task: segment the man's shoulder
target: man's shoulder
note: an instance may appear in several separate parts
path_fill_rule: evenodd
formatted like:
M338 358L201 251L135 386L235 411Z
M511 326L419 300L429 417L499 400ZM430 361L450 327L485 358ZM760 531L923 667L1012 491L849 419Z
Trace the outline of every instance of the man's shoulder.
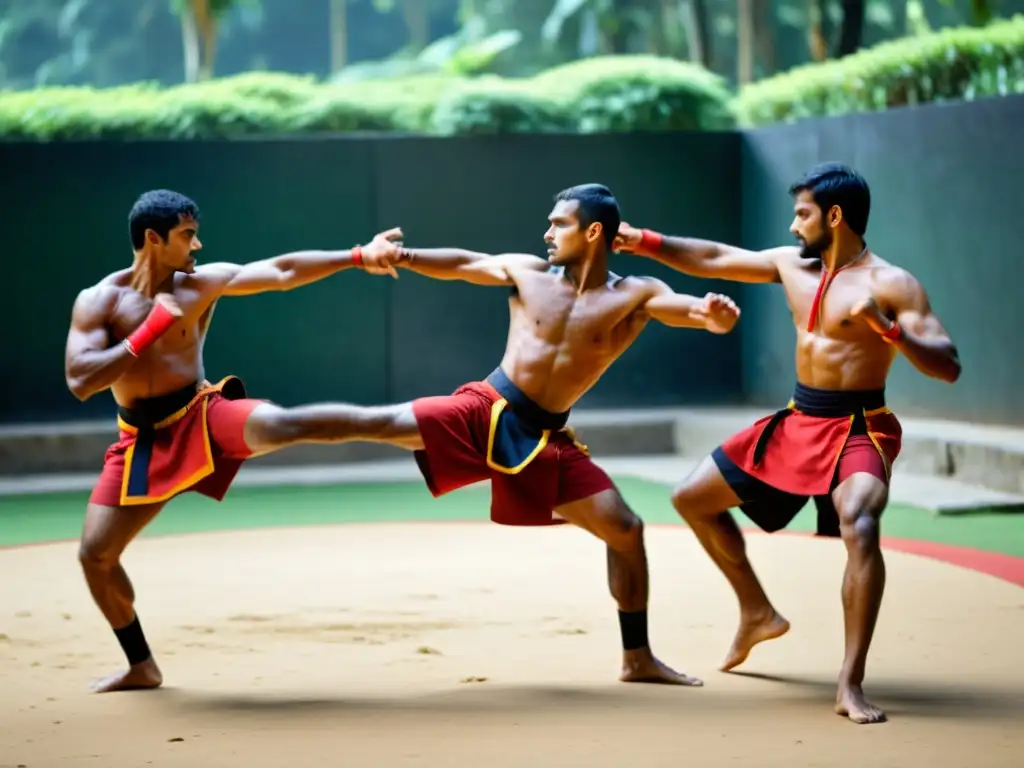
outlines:
M876 280L898 286L917 282L916 277L907 269L891 262L872 250L870 254L870 267Z
M779 268L784 268L788 267L797 268L805 268L820 263L820 259L805 257L801 248L797 246L780 246L768 249L759 252L764 256L773 260Z
M116 299L125 290L129 287L131 268L126 268L108 274L94 284L81 289L78 295L78 302L100 303Z
M509 270L515 270L533 273L546 274L561 275L563 267L550 264L547 259L535 254L517 252L502 254L501 257Z
M628 290L651 292L652 291L660 291L669 287L663 280L649 275L633 275L619 276L609 272L609 285L623 289Z
M237 276L243 265L227 262L213 262L202 265L198 265L192 273L181 275L180 285L189 289L204 291L215 290L222 288Z

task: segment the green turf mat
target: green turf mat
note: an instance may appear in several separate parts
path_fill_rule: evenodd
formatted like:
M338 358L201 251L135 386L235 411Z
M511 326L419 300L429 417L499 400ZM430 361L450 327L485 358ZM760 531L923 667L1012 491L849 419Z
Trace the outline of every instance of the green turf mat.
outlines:
M403 482L310 486L236 487L221 504L196 494L185 494L173 500L142 535L170 534L263 527L415 520L487 520L489 516L489 490L485 485L467 488L434 500L421 482ZM995 514L940 518L925 510L893 505L887 510L882 529L887 536L925 540L1024 556L1024 521L1018 516ZM79 492L0 497L0 546L6 546L79 537L88 493ZM628 477L615 480L628 502L649 523L682 524L669 503L669 485ZM813 505L809 505L796 517L791 529L813 531L815 515ZM749 528L750 522L739 514L741 524Z

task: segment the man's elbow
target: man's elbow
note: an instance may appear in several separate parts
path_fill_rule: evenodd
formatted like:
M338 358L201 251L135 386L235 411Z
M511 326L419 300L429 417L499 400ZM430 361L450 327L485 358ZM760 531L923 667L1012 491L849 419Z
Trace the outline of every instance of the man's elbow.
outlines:
M81 402L88 400L94 393L83 380L72 377L67 377L66 383L69 390L74 397Z
M962 371L962 367L957 350L951 347L948 353L946 363L938 373L937 377L947 383L953 384L960 378Z
M954 358L949 366L949 369L945 378L945 382L952 384L958 381L962 372L962 365L958 359Z
M92 397L97 391L96 387L90 382L86 373L80 370L76 370L76 366L73 364L65 371L65 380L67 388L75 398L81 402L85 401Z

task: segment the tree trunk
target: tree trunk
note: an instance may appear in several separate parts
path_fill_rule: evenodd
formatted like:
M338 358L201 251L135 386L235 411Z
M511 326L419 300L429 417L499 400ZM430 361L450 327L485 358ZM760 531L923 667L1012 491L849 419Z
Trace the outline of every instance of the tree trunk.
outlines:
M828 17L826 0L808 0L808 13L809 17L808 36L808 46L812 60L818 62L828 59L828 40L830 36L830 21Z
M348 47L347 0L330 0L330 32L331 72L335 73L343 69L348 63Z
M423 50L430 43L429 16L426 0L405 0L402 5L402 11L405 24L407 28L412 49L417 53Z
M773 0L755 0L755 14L757 21L755 29L756 50L762 66L762 72L764 76L771 76L777 69L773 15L771 11Z
M633 0L613 0L611 10L603 20L606 31L606 45L610 54L623 54L628 53L631 34L633 27L633 22L629 15L630 8L634 5Z
M990 0L971 0L970 6L971 18L971 24L978 26L983 26L989 23L992 18L992 10Z
M860 48L866 11L866 0L843 0L842 4L843 10L843 17L837 53L837 59L853 54Z
M196 50L192 55L196 55L197 62L189 62L188 44L186 44L186 68L193 78L188 82L195 82L212 78L215 66L217 34L217 20L210 6L209 0L189 0L187 9L183 14L183 18L190 15Z
M202 60L200 70L200 79L204 80L213 79L216 59L218 38L218 19L210 11L207 0L201 0L205 6L205 14L197 19L203 43L202 54Z
M200 64L201 56L199 35L194 16L190 8L186 8L181 14L180 19L182 35L184 57L185 83L194 83L198 81L200 76Z
M711 69L711 53L709 24L706 0L687 0L688 21L687 25L688 43L691 61L700 64L706 68Z
M754 6L755 0L737 0L737 81L741 86L754 81L754 39L755 29Z
M671 57L676 53L672 41L672 32L679 23L678 12L678 3L674 0L661 0L649 36L649 49L654 55Z
M925 13L923 0L906 0L904 12L905 22L905 35L912 36L926 34L930 32L931 28Z

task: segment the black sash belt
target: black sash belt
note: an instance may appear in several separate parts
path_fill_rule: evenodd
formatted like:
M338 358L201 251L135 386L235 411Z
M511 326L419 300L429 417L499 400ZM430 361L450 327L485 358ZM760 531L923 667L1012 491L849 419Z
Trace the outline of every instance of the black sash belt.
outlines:
M847 391L818 389L797 383L793 398L793 405L795 409L809 416L823 418L836 418L854 415L854 431L859 428L866 432L865 412L885 407L884 389ZM793 412L793 408L788 407L775 412L762 431L754 448L754 463L758 464L762 460L771 436L779 423Z
M511 410L526 424L540 430L549 430L556 431L561 429L567 424L570 412L553 413L544 409L525 394L514 384L504 371L499 367L490 374L486 380L508 403Z

